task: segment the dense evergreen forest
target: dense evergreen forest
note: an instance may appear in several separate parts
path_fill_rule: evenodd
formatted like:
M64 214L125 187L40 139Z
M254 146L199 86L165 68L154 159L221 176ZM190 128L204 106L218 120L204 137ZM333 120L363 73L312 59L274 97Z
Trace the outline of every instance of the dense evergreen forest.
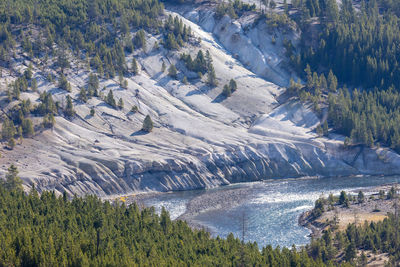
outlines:
M211 238L209 233L191 229L184 221L171 221L167 212L163 210L160 216L156 214L154 208L139 209L136 204L126 206L121 202L111 203L107 201L103 202L98 197L88 196L84 198L74 197L70 200L66 194L58 197L53 192L43 192L40 196L33 188L28 195L22 191L17 169L12 165L8 170L5 181L0 185L0 266L210 266L214 265L221 266L324 266L319 257L315 261L303 250L273 248L269 246L260 251L256 243L244 243L230 235L226 239L218 238Z
M372 147L378 144L386 145L400 152L399 116L400 112L398 103L400 87L400 48L399 5L398 1L377 0L353 2L349 0L344 0L340 6L333 0L298 0L293 2L292 8L299 10L300 16L296 17L298 25L302 28L302 34L300 49L297 54L292 53L291 58L293 64L306 82L305 86L291 81L291 91L297 91L302 100L311 100L314 104L314 109L318 112L328 104L328 123L331 128L337 132L347 136L345 145L364 144ZM328 124L316 129L321 134L327 134Z
M381 222L365 224L358 227L351 223L344 232L325 232L322 238L313 240L310 245L300 249L274 248L268 246L260 250L256 243L245 243L231 234L225 239L212 237L203 230L193 230L183 221L171 221L168 212L163 209L159 216L153 208L139 208L135 203L127 206L121 201L110 203L93 196L69 198L66 194L58 196L51 192L42 192L40 196L34 188L27 194L23 192L17 168L11 165L8 170L6 178L0 185L0 266L212 266L333 266L339 263L343 266L363 265L366 259L363 253L357 256L357 250L364 250L382 253L387 252L390 256L390 264L399 260L400 254L399 218L393 215ZM324 205L349 205L349 197L343 192L340 196L317 201L314 211L318 211Z
M301 55L301 59L303 70L308 63L314 70L323 71L332 70L341 82L356 87L387 89L391 86L400 87L400 72L399 59L400 49L399 45L400 35L399 3L395 1L376 0L372 1L361 1L356 9L352 0L344 0L339 8L334 1L308 0L302 13L303 19L310 15L319 18L320 23L316 29L320 33L313 44L306 39L308 31L304 29L305 33L302 40L303 47Z

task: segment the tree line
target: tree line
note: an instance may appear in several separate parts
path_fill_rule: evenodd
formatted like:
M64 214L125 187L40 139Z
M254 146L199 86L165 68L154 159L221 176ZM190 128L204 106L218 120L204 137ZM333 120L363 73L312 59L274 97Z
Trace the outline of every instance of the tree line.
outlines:
M366 266L368 260L364 252L370 251L375 254L388 253L389 259L385 266L397 266L400 259L400 238L399 234L400 226L400 218L398 213L397 200L399 196L397 189L393 187L385 194L385 191L380 190L378 196L379 200L388 199L394 201L395 209L395 213L388 213L388 215L384 220L376 222L365 222L358 225L354 223L349 224L344 231L338 231L339 218L335 215L332 220L326 222L329 226L323 232L322 238L312 240L311 244L307 245L307 249L311 257L321 257L324 262L336 259L341 255L339 258L356 266ZM366 201L366 197L362 191L359 191L357 195L352 196L343 191L337 196L330 194L328 198L321 198L316 201L314 209L312 211L312 216L316 218L320 217L325 210L332 210L339 206L344 208L348 208L352 205L360 205ZM375 200L375 196L369 196L370 200Z
M223 266L323 266L321 259L312 259L304 249L273 248L268 246L259 250L257 243L244 243L231 234L225 239L212 237L203 230L192 230L183 220L172 221L164 208L159 216L153 208L140 208L134 203L128 206L121 202L102 201L95 196L75 197L70 198L66 193L58 196L53 192L43 192L39 195L34 188L27 194L22 191L21 182L16 168L13 164L9 169L5 180L0 185L0 229L0 265L25 266L185 266L193 265L198 266L218 265Z

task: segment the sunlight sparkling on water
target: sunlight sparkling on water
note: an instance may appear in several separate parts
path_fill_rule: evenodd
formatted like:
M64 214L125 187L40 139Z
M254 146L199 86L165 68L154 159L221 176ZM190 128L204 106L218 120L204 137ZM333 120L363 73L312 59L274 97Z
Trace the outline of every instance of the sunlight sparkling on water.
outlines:
M308 243L310 231L298 225L298 218L301 213L312 208L316 199L322 195L327 196L331 193L337 194L343 190L348 191L371 187L389 183L400 182L400 177L380 177L346 177L311 179L271 180L263 182L247 183L213 189L215 191L236 188L249 188L250 195L245 203L226 209L215 209L202 212L195 217L196 222L204 226L215 236L225 237L232 232L236 236L241 238L242 234L243 217L245 222L245 240L258 243L259 247L270 244L274 246L281 246L303 245ZM173 220L185 212L187 203L192 199L208 191L204 190L177 192L160 195L145 201L146 206L155 206L158 212L163 205L169 211Z

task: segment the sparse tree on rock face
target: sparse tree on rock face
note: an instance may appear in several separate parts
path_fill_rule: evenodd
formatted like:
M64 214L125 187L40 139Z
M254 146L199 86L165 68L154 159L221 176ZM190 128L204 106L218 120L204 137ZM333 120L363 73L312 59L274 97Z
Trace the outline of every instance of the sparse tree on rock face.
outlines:
M97 76L98 75L90 73L92 74L89 74L88 89L89 95L97 97L98 95L99 81Z
M237 84L235 80L233 79L231 79L229 83L229 86L232 92L235 92L237 89Z
M64 73L64 71L65 69L70 67L70 63L69 62L66 54L65 51L59 51L57 59L57 66L60 67L62 73Z
M132 106L130 111L133 113L137 113L139 110L137 106L135 105L133 106Z
M2 125L2 136L1 136L4 140L8 140L12 138L16 134L16 130L13 121L8 119L8 117L5 117L5 118Z
M326 119L323 125L323 134L324 136L328 136L329 132L329 130L327 121Z
M106 101L108 104L115 108L116 106L116 102L113 95L113 91L111 90L110 90L107 96Z
M72 99L68 94L67 98L67 102L66 107L64 111L64 114L68 117L73 117L75 114L75 112L72 101Z
M135 58L133 58L132 61L131 66L131 70L134 75L137 75L138 73L138 66L137 62Z
M151 132L153 128L153 122L150 116L148 115L147 115L144 120L142 130L146 132Z
M22 180L18 176L18 172L17 168L13 163L8 169L8 171L6 175L6 180L2 182L3 186L8 190L22 190Z
M30 136L34 135L35 132L34 131L33 123L32 123L31 119L27 118L28 119L23 119L21 125L22 132L24 135L29 137Z
M81 88L79 96L79 98L82 102L86 103L88 99L87 98L86 90L83 88Z
M222 92L225 97L227 97L231 96L232 92L230 86L226 85L224 85L223 90Z
M210 67L207 73L208 74L207 79L207 83L209 86L213 86L214 87L218 85L217 80L215 72L213 65L210 65Z
M61 74L58 82L58 85L60 88L69 92L71 92L71 87L70 83L69 83L64 75L65 74Z
M119 109L123 109L124 105L123 99L121 98L120 98L118 103L118 107Z
M177 78L177 70L174 64L171 64L168 70L168 75L175 79Z
M9 149L13 150L16 144L14 137L13 137L9 139L8 144Z
M42 124L44 128L52 128L55 124L55 119L54 115L50 113L51 114L46 114L43 118L43 122Z
M316 131L318 135L318 136L322 136L323 134L323 130L321 126L321 124L319 124L316 129Z

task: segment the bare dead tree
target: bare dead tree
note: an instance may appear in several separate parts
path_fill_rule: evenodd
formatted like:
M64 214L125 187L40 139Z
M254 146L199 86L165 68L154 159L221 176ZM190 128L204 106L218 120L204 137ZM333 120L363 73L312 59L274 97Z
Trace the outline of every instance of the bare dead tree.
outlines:
M357 226L359 222L359 220L358 211L355 207L353 211L354 217L354 222L355 226Z
M242 237L241 258L241 262L240 266L245 266L245 250L244 252L245 244L246 226L246 214L244 210L242 213L241 219Z
M242 213L242 241L243 245L245 241L246 227L246 215L244 210Z

